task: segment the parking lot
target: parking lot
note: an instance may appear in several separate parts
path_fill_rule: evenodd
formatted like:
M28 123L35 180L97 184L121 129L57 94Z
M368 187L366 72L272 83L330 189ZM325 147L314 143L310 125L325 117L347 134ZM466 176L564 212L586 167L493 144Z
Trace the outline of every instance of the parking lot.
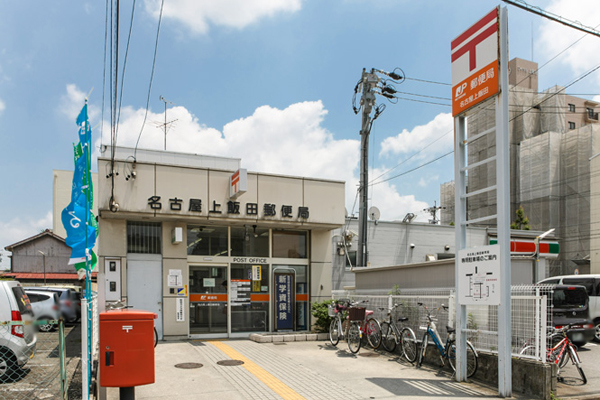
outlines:
M47 399L60 399L60 368L59 345L59 329L51 332L37 332L36 352L33 358L14 376L0 384L0 398L13 400L38 398ZM67 381L69 387L69 397L74 399L81 398L81 380L77 378L81 352L81 332L79 323L65 325L65 334Z

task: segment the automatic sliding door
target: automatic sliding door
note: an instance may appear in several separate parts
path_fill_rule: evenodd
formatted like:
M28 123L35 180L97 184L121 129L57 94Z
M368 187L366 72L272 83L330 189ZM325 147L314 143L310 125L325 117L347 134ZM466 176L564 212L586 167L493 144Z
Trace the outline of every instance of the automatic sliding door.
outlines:
M227 333L227 286L228 282L227 267L201 266L189 266L190 310L190 334Z

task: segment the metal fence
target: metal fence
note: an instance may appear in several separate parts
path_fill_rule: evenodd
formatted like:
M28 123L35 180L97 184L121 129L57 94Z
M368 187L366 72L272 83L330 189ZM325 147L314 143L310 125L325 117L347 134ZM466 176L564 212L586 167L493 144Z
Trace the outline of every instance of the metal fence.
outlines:
M50 320L27 323L20 321L0 321L0 398L13 400L30 399L67 399L67 370L65 336L65 326L63 320Z
M380 291L334 291L333 299L348 298L354 301L368 301L367 308L373 311L376 318L381 321L385 319L389 308L395 304L400 304L393 315L396 319L401 316L409 318L404 324L410 326L420 341L425 332L426 320L425 310L417 303L423 303L430 311L434 317L440 333L444 338L445 326L454 326L455 304L455 289L427 289L417 290L403 289L400 294L387 294ZM549 343L548 327L552 327L552 286L531 285L533 286L512 286L511 293L512 355L521 357L535 359L545 362L546 350ZM478 351L497 353L498 348L498 307L485 305L469 306L465 307L467 313L466 334L468 339ZM442 304L448 306L448 312L441 308Z

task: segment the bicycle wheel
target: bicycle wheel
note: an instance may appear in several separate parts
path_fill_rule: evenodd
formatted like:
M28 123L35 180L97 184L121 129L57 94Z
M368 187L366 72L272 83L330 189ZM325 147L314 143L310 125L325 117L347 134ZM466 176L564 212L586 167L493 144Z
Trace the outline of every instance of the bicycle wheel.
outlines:
M574 365L576 366L584 384L588 383L587 382L587 379L583 370L581 366L580 360L575 348L573 347L569 347L569 356L571 359Z
M381 334L381 327L379 322L375 318L370 318L366 324L366 329L367 339L370 345L373 349L377 349L380 347L382 339Z
M467 378L472 377L475 373L477 369L478 363L477 357L474 349L471 343L467 341L466 362L467 360ZM452 369L456 372L456 350L455 343L452 343L448 350L447 358Z
M419 351L418 352L418 357L416 367L419 368L421 367L425 354L428 342L428 335L429 334L425 333L422 340Z
M393 352L396 348L397 340L395 332L391 325L387 322L384 322L381 326L382 338L381 343L384 349L389 352Z
M329 331L329 339L332 345L336 347L339 342L340 336L338 318L333 318L330 324Z
M352 322L348 331L348 347L352 353L357 353L361 346L361 335L360 326L358 322Z
M417 342L416 337L412 329L406 327L402 329L401 334L402 349L405 359L411 363L412 363L416 360L417 356Z

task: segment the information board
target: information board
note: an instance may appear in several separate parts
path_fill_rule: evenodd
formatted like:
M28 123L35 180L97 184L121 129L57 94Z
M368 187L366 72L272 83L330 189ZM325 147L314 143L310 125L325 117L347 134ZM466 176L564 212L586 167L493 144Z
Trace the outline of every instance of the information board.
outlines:
M465 249L459 251L458 256L459 279L457 288L459 304L464 305L475 305L479 304L494 305L500 305L500 259L499 261L500 248L499 244Z

